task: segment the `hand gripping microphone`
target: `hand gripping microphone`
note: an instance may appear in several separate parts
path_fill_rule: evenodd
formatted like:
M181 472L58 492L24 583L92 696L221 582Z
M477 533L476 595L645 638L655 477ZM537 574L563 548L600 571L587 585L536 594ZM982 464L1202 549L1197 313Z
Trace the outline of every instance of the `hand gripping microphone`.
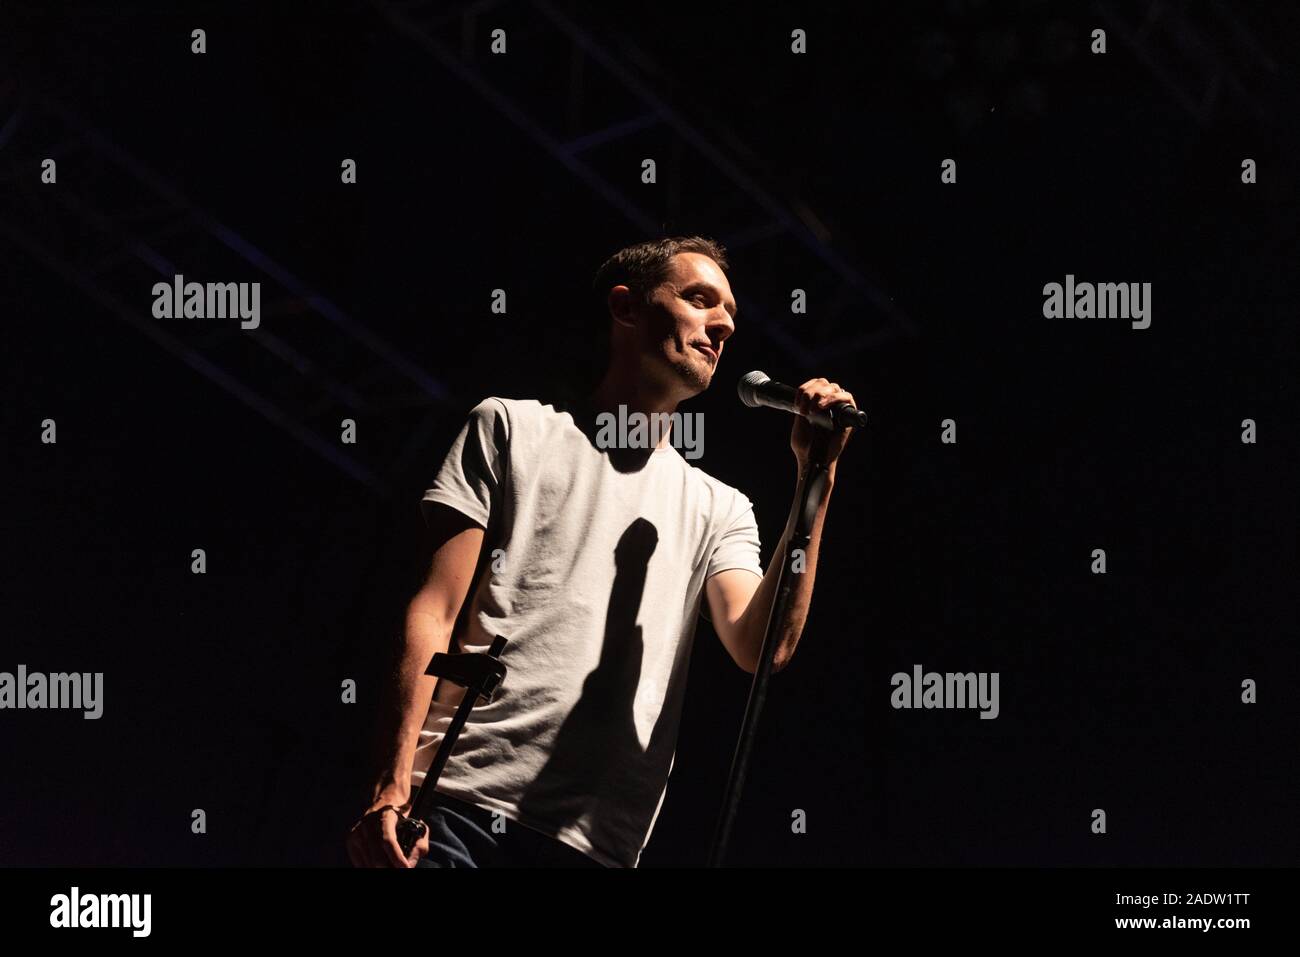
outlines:
M743 403L750 407L764 406L782 410L803 416L816 426L832 430L866 427L867 415L847 402L841 402L824 409L815 409L805 415L796 404L797 390L793 387L773 381L762 371L752 371L741 378L738 383L738 393Z

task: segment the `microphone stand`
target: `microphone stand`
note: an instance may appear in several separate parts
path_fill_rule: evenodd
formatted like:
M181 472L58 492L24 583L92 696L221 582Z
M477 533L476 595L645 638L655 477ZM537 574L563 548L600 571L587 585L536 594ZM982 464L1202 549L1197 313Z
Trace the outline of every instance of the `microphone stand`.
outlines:
M739 738L731 766L728 783L709 855L708 867L721 867L738 807L777 648L776 627L784 618L794 586L792 567L797 549L805 553L811 540L812 528L829 474L825 439L830 432L818 427L811 444L808 467L800 479L791 513L794 524L778 574L776 593L769 616L759 657L759 665L754 674Z

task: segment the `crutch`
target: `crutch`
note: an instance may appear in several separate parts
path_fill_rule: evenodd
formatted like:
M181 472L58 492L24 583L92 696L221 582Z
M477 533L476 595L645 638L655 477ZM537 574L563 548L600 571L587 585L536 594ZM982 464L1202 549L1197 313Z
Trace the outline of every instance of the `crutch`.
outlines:
M487 703L505 678L506 668L499 658L508 641L504 636L496 635L487 653L435 653L425 673L465 687L466 692L456 711L431 764L413 804L411 814L401 819L397 826L397 839L404 855L409 857L414 846L428 830L427 817L435 806L437 781L454 749L458 738L472 708L480 701Z

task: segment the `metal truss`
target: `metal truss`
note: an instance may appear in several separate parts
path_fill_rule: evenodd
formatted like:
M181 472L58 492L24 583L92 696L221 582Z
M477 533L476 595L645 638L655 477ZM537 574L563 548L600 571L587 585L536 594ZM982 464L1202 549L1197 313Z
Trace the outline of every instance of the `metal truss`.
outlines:
M0 100L0 234L78 288L104 308L358 482L384 496L450 398L444 385L374 332L243 237L190 202L180 190L67 107L36 94L20 94L12 87ZM179 273L188 280L261 283L261 325L243 330L238 320L154 319L152 286ZM373 421L405 412L416 417L403 442ZM358 420L359 442L354 446L340 443L340 422L346 417ZM41 161L48 157L57 162L60 176L55 185L40 185Z
M1250 12L1249 6L1234 9L1219 0L1192 5L1158 2L1142 5L1098 3L1097 8L1106 24L1135 55L1162 87L1201 126L1209 125L1218 110L1249 114L1260 126L1276 127L1278 111L1269 106L1268 88L1282 79L1281 67L1242 18Z
M653 64L625 38L618 38L619 55L549 0L515 4L488 0L455 6L423 0L370 0L384 19L438 61L646 236L663 235L663 221L615 183L626 177L631 156L655 156L669 219L689 208L692 221L719 224L710 230L746 268L747 286L738 296L742 310L804 371L813 371L828 357L844 358L898 336L917 334L914 324L864 269L833 248L815 213L802 204L777 198L746 167L744 145L720 127L701 130L638 75L656 72ZM532 44L554 52L563 82L553 84L510 83L480 68L488 37L478 28L481 15L505 7L515 31L526 31ZM792 287L804 288L810 304L810 315L779 319L775 303L787 304ZM584 116L601 114L600 123L575 131Z

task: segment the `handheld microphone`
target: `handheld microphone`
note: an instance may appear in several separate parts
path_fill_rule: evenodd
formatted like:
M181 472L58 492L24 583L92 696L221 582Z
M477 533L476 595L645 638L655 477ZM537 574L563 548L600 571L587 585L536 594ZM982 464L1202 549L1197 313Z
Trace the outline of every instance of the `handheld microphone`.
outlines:
M847 402L841 402L824 409L815 409L805 415L796 404L797 390L793 387L773 381L762 371L751 371L739 380L737 389L742 402L749 407L765 406L804 416L815 425L832 430L865 427L867 419L866 414Z

